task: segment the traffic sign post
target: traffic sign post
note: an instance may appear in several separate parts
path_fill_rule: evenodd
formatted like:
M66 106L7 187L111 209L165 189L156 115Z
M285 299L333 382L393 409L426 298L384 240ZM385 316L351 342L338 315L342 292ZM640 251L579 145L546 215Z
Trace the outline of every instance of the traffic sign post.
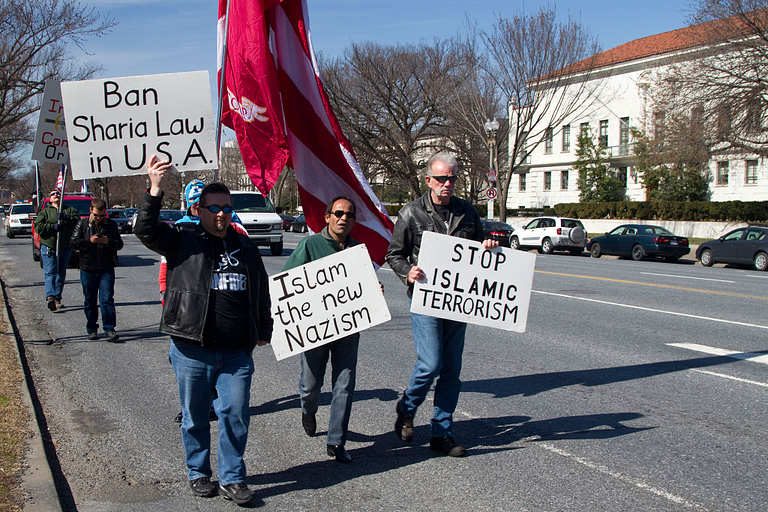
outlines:
M492 220L494 217L494 200L497 196L497 191L495 187L491 187L486 190L486 196L488 199L488 204L487 219Z

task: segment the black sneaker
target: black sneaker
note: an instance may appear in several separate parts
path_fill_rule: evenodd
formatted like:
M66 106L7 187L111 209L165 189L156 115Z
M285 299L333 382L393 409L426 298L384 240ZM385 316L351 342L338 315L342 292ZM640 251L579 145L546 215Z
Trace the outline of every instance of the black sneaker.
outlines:
M47 306L50 311L55 312L57 308L55 298L52 296L50 296L46 298L47 302Z
M252 490L248 489L247 485L243 483L234 483L236 484L219 485L219 492L225 499L230 500L239 505L244 505L250 502L254 498L255 494Z
M432 437L430 441L430 449L433 451L440 451L449 456L454 457L462 457L466 456L466 449L457 443L452 436L443 436L441 437Z
M193 494L196 496L205 497L211 497L215 495L215 486L210 481L210 477L201 477L190 481L189 484Z
M174 422L180 424L182 423L183 415L182 411L181 413L180 411L174 419Z
M411 442L414 436L413 421L413 417L406 416L400 411L399 402L396 405L397 418L394 427L396 435L404 442Z
M89 341L90 340L96 340L98 336L97 331L88 331L87 336Z
M105 332L105 336L107 340L111 342L115 342L119 340L119 336L115 331L114 329L110 329Z

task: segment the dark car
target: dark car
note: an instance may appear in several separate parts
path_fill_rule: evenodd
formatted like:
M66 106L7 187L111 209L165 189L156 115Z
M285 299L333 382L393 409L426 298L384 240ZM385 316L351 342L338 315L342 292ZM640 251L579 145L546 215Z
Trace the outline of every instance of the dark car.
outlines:
M124 209L108 209L107 212L109 218L113 220L117 225L120 233L132 233L131 219L126 213Z
M696 252L696 257L705 266L711 266L715 263L724 263L753 265L756 270L765 271L768 267L768 227L750 226L731 231L718 239L705 242L699 245Z
M484 238L485 239L492 239L498 241L501 246L510 247L510 235L514 232L514 228L507 223L487 220L481 220Z
M283 231L289 231L292 223L294 221L294 217L290 215L284 214L280 214L279 216L281 217L282 221L282 226L281 226Z
M597 258L603 255L613 255L623 257L631 257L635 260L641 260L647 257L664 257L666 261L673 262L690 252L689 240L685 237L677 236L661 226L638 224L626 224L618 227L602 236L591 238L588 242L586 247L592 257Z
M124 210L128 218L131 219L138 210L138 208L130 207L125 207Z
M291 232L297 232L306 233L308 230L304 214L299 214L293 221L291 225Z
M186 212L182 210L160 210L159 214L158 221L168 224L173 224L184 216Z

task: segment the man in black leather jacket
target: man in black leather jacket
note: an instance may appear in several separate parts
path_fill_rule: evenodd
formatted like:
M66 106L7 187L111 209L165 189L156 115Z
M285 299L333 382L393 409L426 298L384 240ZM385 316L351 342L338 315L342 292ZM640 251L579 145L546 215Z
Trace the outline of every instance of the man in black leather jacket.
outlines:
M123 243L116 223L107 217L105 200L96 198L91 201L90 216L79 221L72 235L70 247L79 252L80 277L84 295L84 310L87 321L88 340L97 340L99 306L100 306L105 337L108 341L115 342L119 341L119 335L115 332L116 316L114 302L115 264L118 251L123 248Z
M466 449L457 443L452 436L453 417L461 386L460 376L466 327L466 323L411 313L412 328L417 360L404 396L396 405L395 433L405 442L411 442L414 434L413 421L417 409L425 399L433 381L437 378L434 395L434 415L431 421L431 434L430 449L450 456L461 457L466 455ZM498 248L498 242L484 239L479 215L471 203L454 197L454 184L457 178L458 165L454 156L446 152L435 153L428 161L426 181L430 190L422 197L408 204L400 210L386 258L390 267L408 287L408 296L411 297L414 282L427 278L418 264L423 232L429 231L482 242L485 249Z
M149 159L148 172L151 186L140 207L134 232L143 244L167 259L166 291L160 326L161 331L172 336L169 357L176 376L183 414L181 428L189 482L193 495L205 497L213 496L217 490L211 482L209 409L213 402L219 425L218 460L219 494L242 506L252 500L254 493L245 485L246 471L243 459L248 432L250 388L254 366L252 355L254 347L269 344L272 332L268 278L258 250L247 236L237 233L231 225L232 203L228 189L221 183L208 184L201 192L199 203L200 224L195 227L157 223L162 200L162 179L173 165L154 156ZM213 400L214 389L218 392L218 399Z

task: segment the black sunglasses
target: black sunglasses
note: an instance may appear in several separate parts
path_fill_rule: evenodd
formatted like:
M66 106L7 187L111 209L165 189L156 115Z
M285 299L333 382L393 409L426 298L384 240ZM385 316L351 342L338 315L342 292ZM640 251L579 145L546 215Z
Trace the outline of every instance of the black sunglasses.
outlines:
M428 176L432 179L436 180L442 184L444 184L448 181L450 181L450 183L455 183L458 178L455 174L450 176Z
M214 214L219 214L217 213L222 212L226 214L230 214L234 211L232 206L223 206L223 207L216 205L211 205L207 206L203 206L203 208L205 208L209 211Z
M348 219L353 219L357 218L355 212L350 211L336 210L332 212L333 215L340 219L341 218L346 214Z

